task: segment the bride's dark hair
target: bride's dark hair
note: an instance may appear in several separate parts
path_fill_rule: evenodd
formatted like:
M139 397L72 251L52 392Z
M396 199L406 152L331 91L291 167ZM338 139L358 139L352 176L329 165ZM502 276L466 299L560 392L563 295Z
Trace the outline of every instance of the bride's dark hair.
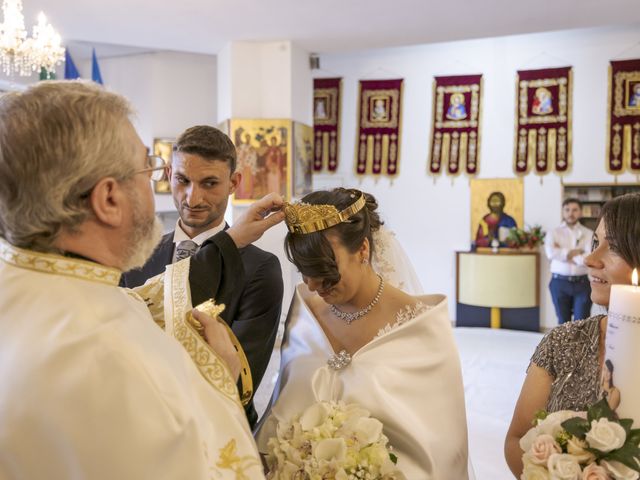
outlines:
M369 241L371 255L374 249L372 235L383 224L377 211L378 203L372 195L354 189L336 188L330 191L316 191L305 196L301 201L310 204L317 204L334 205L339 212L350 206L359 198L362 192L365 196L366 204L360 211L353 215L346 221L322 231L305 234L293 234L289 232L285 239L285 251L288 258L304 276L323 279L325 289L339 282L340 276L334 254L326 235L335 235L351 254L355 252L360 248L365 238Z

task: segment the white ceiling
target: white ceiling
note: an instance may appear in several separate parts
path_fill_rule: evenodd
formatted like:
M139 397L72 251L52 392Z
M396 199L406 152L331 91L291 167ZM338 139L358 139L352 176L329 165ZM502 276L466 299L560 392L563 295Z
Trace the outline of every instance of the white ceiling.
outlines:
M640 24L640 0L365 0L181 0L177 1L155 0L23 0L27 28L33 25L38 11L43 10L67 43L111 44L158 50L174 50L214 54L229 41L264 41L289 39L311 52L324 53L465 39L619 24Z

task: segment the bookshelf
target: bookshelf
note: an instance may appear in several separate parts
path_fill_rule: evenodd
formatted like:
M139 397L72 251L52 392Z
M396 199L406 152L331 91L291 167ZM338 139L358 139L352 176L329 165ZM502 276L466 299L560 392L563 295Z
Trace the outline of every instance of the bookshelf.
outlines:
M564 184L563 200L569 198L577 198L583 203L583 215L580 221L585 226L595 231L601 212L602 207L609 199L628 193L640 193L640 184L629 183L629 184L616 183L612 184Z

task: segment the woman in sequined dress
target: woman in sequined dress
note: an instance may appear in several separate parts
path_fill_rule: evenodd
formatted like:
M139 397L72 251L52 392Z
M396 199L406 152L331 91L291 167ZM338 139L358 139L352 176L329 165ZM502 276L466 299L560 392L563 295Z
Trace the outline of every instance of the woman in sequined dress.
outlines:
M468 476L467 434L463 387L458 353L453 338L446 299L443 295L410 295L387 282L401 262L395 261L387 242L378 243L375 238L381 225L374 197L356 190L339 189L315 192L303 198L304 203L318 205L334 205L339 212L350 211L350 215L337 225L309 233L288 233L286 241L287 255L302 274L304 282L297 287L287 320L283 343L280 375L269 410L257 436L259 451L267 453L267 440L275 436L277 422L287 421L318 401L340 401L359 404L384 424L384 432L398 457L398 467L409 480L466 480ZM372 262L375 247L384 252L384 258ZM399 275L405 279L411 275Z
M535 413L540 410L552 412L560 410L584 410L603 396L600 380L603 372L605 339L607 315L597 315L584 320L566 323L551 330L541 341L532 357L505 441L505 457L512 472L518 477L522 471L522 452L518 441L529 429ZM585 258L592 290L591 295L592 302L608 308L611 284L629 284L633 267L640 266L640 194L628 194L612 199L604 205L601 219L593 237L592 253Z

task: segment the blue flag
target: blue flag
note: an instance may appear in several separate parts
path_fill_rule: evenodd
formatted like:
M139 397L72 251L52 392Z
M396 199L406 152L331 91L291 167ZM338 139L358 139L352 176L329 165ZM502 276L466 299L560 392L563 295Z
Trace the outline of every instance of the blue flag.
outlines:
M92 80L97 83L102 84L103 84L103 80L102 79L100 70L97 59L96 54L95 48L94 47L92 54Z
M65 49L65 66L64 79L76 79L80 78L80 74L76 67L68 50L69 49Z

